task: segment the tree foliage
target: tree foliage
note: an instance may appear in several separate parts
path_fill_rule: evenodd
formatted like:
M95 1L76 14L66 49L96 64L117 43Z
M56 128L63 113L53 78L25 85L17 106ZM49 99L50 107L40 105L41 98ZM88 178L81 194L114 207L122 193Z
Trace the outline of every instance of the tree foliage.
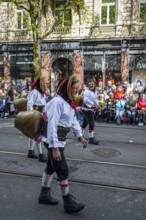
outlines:
M24 21L25 23L25 27L32 32L33 47L34 69L34 73L35 77L39 76L41 73L41 45L42 41L52 33L54 29L59 24L59 20L58 22L56 22L56 18L54 12L54 6L55 1L53 0L12 0L4 1L0 0L0 2L7 2L11 4L15 4L16 8L22 9L26 12L27 16ZM66 26L70 26L71 28L70 15L67 11L68 7L74 11L78 16L78 20L81 25L82 22L87 23L90 19L87 17L93 18L92 14L88 12L88 7L85 5L84 0L66 0L64 5L62 6L62 10L66 11L65 12L65 22Z
M22 9L26 11L29 19L25 19L25 26L32 31L33 43L33 47L34 67L34 73L35 77L39 76L41 73L41 42L52 33L57 23L55 19L53 11L54 9L54 0L11 0L7 1L4 2L14 3L16 7L17 7ZM71 6L73 9L79 16L80 24L81 22L81 13L85 12L86 8L83 0L67 0L65 5L64 7L64 11L67 7Z

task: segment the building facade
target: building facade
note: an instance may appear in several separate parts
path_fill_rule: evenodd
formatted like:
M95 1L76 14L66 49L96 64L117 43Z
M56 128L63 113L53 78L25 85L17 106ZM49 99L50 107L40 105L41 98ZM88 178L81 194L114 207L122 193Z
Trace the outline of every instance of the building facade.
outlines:
M127 80L133 84L139 79L146 85L146 0L85 0L85 3L88 8L88 21L91 20L93 22L86 22L84 18L82 24L79 22L78 15L69 7L62 11L62 7L66 4L67 0L54 0L54 14L57 20L57 25L52 34L43 41L41 47L42 59L42 63L46 64L42 72L43 75L48 75L51 80L51 88L52 94L59 79L64 76L69 75L73 72L77 75L81 83L86 82L88 78L95 78L97 85L105 85L109 79L114 83L115 83ZM32 35L31 31L27 29L25 25L26 13L23 9L17 8L12 4L4 2L0 6L0 11L1 15L0 20L0 76L4 78L6 84L10 82L11 79L22 79L28 77L33 78L33 52Z

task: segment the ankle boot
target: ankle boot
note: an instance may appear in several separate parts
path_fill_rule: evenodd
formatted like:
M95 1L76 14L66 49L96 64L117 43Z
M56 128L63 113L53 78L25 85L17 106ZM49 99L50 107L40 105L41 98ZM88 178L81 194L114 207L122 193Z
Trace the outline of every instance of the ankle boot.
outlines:
M45 154L39 154L39 161L42 162L46 162L47 160L47 156L46 158Z
M94 145L98 145L99 143L99 141L97 139L93 138L89 138L89 143Z
M38 203L43 204L57 205L59 202L57 199L52 197L51 192L51 188L49 187L42 187L38 200Z
M70 194L68 194L64 196L63 195L64 207L65 212L69 213L74 212L75 212L75 213L80 211L86 206L82 203L77 203L75 198Z
M27 157L29 158L38 159L38 156L36 155L34 150L29 150L28 153Z

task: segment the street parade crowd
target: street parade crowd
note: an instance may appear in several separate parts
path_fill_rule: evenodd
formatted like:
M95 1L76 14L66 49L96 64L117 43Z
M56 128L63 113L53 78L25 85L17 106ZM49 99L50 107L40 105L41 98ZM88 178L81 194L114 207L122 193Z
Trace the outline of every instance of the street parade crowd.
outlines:
M118 83L115 85L110 81L107 82L107 86L105 86L102 92L96 85L95 81L93 79L94 85L93 91L99 104L97 109L93 107L94 120L97 122L104 122L108 123L125 124L129 125L129 124L141 126L145 126L146 112L146 89L141 80L138 80L132 88L128 81L122 83ZM7 88L7 90L4 90L4 84L1 80L0 85L0 116L5 118L14 117L17 115L17 111L14 107L13 103L15 99L23 97L27 97L31 91L32 85L32 81L25 80L21 82L17 82L16 80L12 80L11 87ZM78 93L79 98L81 98L80 107L81 107L77 113L77 117L80 123L83 123L83 115L82 111L83 99L84 91L88 89L89 86L87 81L87 84L83 84L79 86ZM49 101L51 98L49 88L46 92L46 101Z

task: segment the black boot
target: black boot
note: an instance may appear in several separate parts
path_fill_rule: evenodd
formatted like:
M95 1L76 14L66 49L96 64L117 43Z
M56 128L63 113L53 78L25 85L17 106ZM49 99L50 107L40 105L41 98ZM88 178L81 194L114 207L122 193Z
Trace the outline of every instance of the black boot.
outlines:
M64 196L63 195L64 207L65 212L69 213L74 212L75 212L75 213L80 211L86 206L82 203L77 203L75 198L70 194L68 194Z
M38 159L38 156L36 155L34 150L29 150L28 153L27 157L29 158Z
M38 203L43 204L57 205L59 202L57 199L52 197L51 192L51 188L49 187L42 187L38 200Z
M39 161L42 162L46 162L47 161L47 157L43 154L39 154Z
M94 145L98 145L99 143L99 141L94 138L89 138L89 143Z

